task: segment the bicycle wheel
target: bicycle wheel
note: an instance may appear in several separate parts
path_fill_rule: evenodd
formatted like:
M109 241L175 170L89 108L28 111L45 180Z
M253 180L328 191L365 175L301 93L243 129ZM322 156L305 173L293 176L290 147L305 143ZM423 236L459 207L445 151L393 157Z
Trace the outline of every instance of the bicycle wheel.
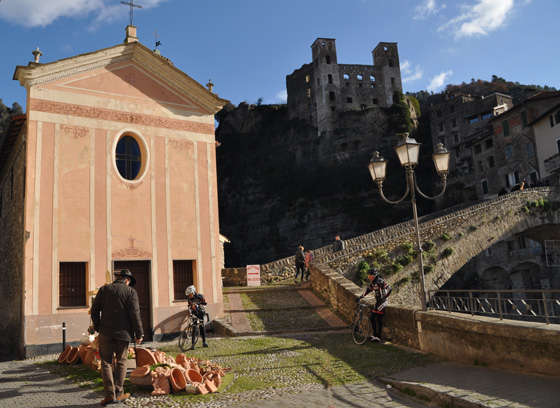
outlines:
M361 313L356 316L352 326L352 334L354 342L359 345L363 344L367 339L371 330L371 323L367 315L363 313Z
M190 325L188 326L187 326L185 330L181 331L178 341L178 345L181 351L186 351L187 349L187 342L189 338L190 340L190 334L192 331L192 326Z
M192 338L192 348L194 348L198 340L200 333L200 327L197 325L193 325L192 330L194 330L194 335Z

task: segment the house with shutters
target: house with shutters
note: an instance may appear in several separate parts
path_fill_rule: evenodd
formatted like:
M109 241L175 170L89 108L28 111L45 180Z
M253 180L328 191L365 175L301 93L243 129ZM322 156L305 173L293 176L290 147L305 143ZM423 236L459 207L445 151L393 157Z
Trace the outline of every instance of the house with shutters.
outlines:
M61 350L63 324L67 343L77 342L90 324L89 311L96 289L113 280L113 273L125 268L130 269L136 279L146 340L158 340L178 332L185 315L186 303L185 288L192 283L206 297L211 318L223 315L221 271L221 237L219 231L214 116L227 102L177 68L167 59L138 42L135 26L127 26L124 44L53 62L33 62L15 68L14 79L27 89L26 114L15 118L0 140L0 309L0 345L27 357Z

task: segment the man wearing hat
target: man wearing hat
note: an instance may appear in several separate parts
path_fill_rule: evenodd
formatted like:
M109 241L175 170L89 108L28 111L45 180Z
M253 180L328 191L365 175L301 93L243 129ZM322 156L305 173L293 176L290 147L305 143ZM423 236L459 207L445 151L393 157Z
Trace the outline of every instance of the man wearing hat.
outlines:
M133 338L138 345L142 342L143 332L137 293L132 287L137 282L128 268L115 273L116 281L100 288L92 304L91 313L94 329L98 332L99 352L101 360L101 373L104 385L105 399L101 401L101 405L114 404L127 399L131 394L125 393L123 387L126 374L126 364L129 344ZM114 373L112 368L113 352L116 356L117 361Z

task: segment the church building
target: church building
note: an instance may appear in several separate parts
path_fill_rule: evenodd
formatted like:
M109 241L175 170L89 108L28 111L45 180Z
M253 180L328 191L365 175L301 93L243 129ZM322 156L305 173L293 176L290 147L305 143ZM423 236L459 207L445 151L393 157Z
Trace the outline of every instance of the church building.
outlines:
M0 140L0 325L0 343L25 357L60 351L63 333L68 343L77 342L90 324L89 311L96 289L113 280L113 273L126 268L135 276L146 340L159 340L178 331L186 310L186 287L192 284L206 297L211 318L223 316L221 269L222 263L218 208L214 116L227 102L185 74L165 58L138 42L135 26L129 25L123 44L66 59L45 63L39 62L40 51L35 52L35 62L16 67L14 79L27 89L26 114L15 118Z

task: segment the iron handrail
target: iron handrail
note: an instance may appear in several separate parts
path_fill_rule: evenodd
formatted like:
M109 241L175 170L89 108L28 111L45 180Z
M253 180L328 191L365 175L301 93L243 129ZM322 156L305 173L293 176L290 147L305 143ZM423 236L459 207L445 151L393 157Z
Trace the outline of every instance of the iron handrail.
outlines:
M427 307L431 310L443 310L451 312L468 313L472 315L484 315L497 317L501 320L508 318L518 320L534 320L539 321L543 320L549 325L553 319L554 323L560 323L560 290L552 289L527 289L495 290L463 290L459 289L447 290L428 290L429 303Z

